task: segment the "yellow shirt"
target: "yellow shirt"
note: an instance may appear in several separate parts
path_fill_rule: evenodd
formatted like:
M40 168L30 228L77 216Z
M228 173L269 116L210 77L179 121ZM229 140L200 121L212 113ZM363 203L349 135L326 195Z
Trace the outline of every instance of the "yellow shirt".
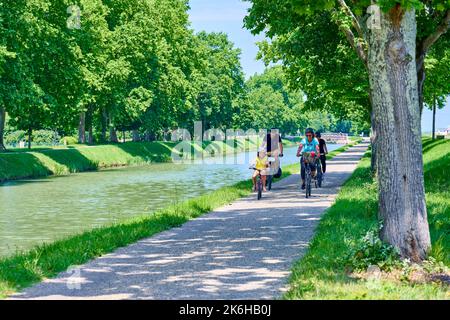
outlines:
M257 157L256 160L256 164L255 166L257 170L263 170L267 168L268 157L266 156L263 158Z

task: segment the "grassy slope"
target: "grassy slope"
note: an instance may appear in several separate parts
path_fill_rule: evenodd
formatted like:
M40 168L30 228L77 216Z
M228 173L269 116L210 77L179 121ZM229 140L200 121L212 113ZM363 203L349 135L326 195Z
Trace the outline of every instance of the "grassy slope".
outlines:
M370 173L370 158L365 157L351 178L341 190L335 203L325 214L318 227L317 232L306 255L294 266L291 281L291 288L284 298L291 299L441 299L450 298L445 288L435 284L422 284L396 283L389 281L383 281L374 284L369 281L352 279L345 272L342 260L348 252L350 243L364 235L369 228L377 223L377 196L376 185ZM424 163L427 204L431 234L433 245L432 256L448 265L450 261L450 180L446 174L450 171L450 141L424 139Z
M45 149L39 149L29 152L20 151L16 152L0 153L0 181L27 178L33 178L51 175L65 175L71 173L93 170L110 167L121 166L136 165L154 162L164 162L171 161L171 152L176 143L166 142L143 142L137 143L129 142L129 143L93 146L79 146L67 148ZM237 141L233 148L223 143L216 142L208 144L206 142L203 147L210 146L218 153L230 153L256 149L260 142L255 139L251 139L245 144L243 140Z

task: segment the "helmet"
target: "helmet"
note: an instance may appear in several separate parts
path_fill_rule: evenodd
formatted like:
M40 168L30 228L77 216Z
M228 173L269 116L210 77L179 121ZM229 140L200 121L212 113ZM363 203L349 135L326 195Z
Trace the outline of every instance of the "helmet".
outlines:
M312 133L310 134L314 135L314 129L310 128L308 128L305 130L305 134Z

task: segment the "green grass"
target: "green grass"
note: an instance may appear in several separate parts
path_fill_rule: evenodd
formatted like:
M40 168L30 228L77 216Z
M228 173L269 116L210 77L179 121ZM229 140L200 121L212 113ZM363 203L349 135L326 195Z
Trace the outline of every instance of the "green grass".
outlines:
M176 143L170 142L126 142L128 143L92 146L80 145L63 148L53 148L32 149L32 151L13 151L0 153L0 182L8 180L43 177L51 175L66 175L72 173L95 170L103 168L123 166L139 165L158 162L170 162L172 151ZM224 154L256 149L261 142L257 139L244 140L236 140L233 147L221 142L204 143L203 148L207 147L216 154Z
M372 227L377 225L377 187L371 174L370 165L370 154L368 153L351 177L342 188L333 206L327 211L316 230L316 234L305 256L294 265L290 282L290 290L285 294L286 299L450 299L448 288L435 283L413 284L409 282L400 282L385 279L377 282L354 278L346 272L343 260L350 250L351 244L358 240ZM433 245L431 256L449 266L450 261L450 180L447 175L450 170L450 141L425 139L423 140L426 195L431 237Z

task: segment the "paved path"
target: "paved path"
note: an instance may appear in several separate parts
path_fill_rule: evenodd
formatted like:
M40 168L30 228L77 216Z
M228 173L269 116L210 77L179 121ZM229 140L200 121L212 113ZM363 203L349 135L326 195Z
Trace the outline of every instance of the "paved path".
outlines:
M322 213L332 204L341 184L350 176L368 145L362 144L348 150L329 162L324 189L319 190L313 189L313 198L305 199L304 193L299 190L299 175L293 175L274 185L273 191L265 194L261 201L256 201L254 196L242 199L189 222L180 227L156 235L87 263L77 271L67 272L32 287L17 295L18 299L270 299L280 297L285 289L292 264L304 254Z

